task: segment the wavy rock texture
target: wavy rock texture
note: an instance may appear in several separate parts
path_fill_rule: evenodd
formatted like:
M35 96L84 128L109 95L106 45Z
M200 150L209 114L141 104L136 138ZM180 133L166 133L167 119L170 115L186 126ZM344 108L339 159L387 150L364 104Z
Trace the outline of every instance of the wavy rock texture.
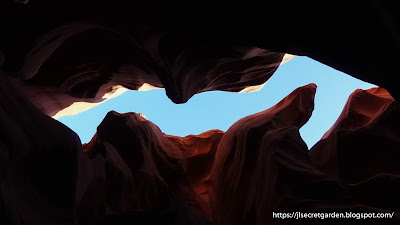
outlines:
M191 135L184 137L180 137L167 135L168 139L176 146L180 149L185 159L184 167L185 173L191 187L197 195L200 207L200 211L207 219L212 220L212 209L210 200L211 188L212 188L210 178L211 173L217 148L224 133L223 131L217 130L210 130L198 135Z
M396 160L400 155L400 131L398 128L400 124L399 113L400 113L398 104L390 95L387 91L381 88L373 88L368 90L356 90L350 97L338 119L332 127L310 151L310 155L314 164L322 171L327 174L346 183L358 183L363 181L381 176L387 176L397 180L400 173L400 167Z
M212 180L213 184L212 204L214 208L214 218L217 224L310 224L310 219L297 220L293 219L272 219L272 212L391 212L400 210L398 202L400 195L393 192L400 185L396 171L397 164L392 163L382 166L382 161L388 160L398 153L393 153L399 145L392 145L392 149L385 149L386 154L379 158L368 157L362 158L361 154L348 153L343 159L347 164L339 168L344 176L360 178L359 183L354 182L350 184L339 179L335 179L323 169L319 170L314 165L306 145L299 135L299 128L305 124L311 115L314 103L315 85L311 84L297 89L276 105L267 110L244 118L235 123L224 135L218 147L213 168ZM377 95L360 101L376 104L382 106L387 106L394 102L384 89L374 89L366 92L371 97L370 92ZM352 138L360 134L356 133L343 143L354 143L350 140L362 141L361 139L370 138L365 145L383 143L380 137L366 137ZM374 107L369 106L361 107L360 103L354 103L360 111L373 118ZM355 224L361 221L349 220L325 219L330 224ZM395 224L399 222L399 217L394 219L378 221L384 224ZM344 150L359 152L358 145L353 144ZM376 224L377 220L364 220L360 224ZM328 146L343 146L330 142L324 142ZM369 172L370 168L374 168L370 177L362 176ZM322 151L327 149L320 149L323 157L331 154ZM389 135L392 139L396 140L395 135ZM349 118L350 126L354 125ZM398 127L394 124L391 128ZM389 170L392 174L388 175Z
M339 161L337 166L346 176L336 178L322 167L320 171L312 162L306 145L299 135L299 128L307 122L313 110L313 102L316 86L312 84L297 89L273 107L264 111L244 118L235 123L226 133L218 130L211 130L198 135L179 137L163 134L157 126L138 114L133 113L121 114L111 112L104 118L91 142L82 146L76 134L58 122L43 114L16 92L5 78L1 76L1 96L0 157L1 161L0 174L0 217L2 224L149 224L310 224L310 220L272 219L272 212L398 212L400 196L397 191L400 187L400 183L396 172L397 164L393 163L394 149L385 149L388 156L374 158L368 157L359 164L360 169L351 167L347 160ZM397 116L397 108L393 106L394 102L382 88L366 91L359 91L361 100L350 101L360 110L355 112L362 121L354 124L341 118L331 133L341 126L355 128L369 124L384 130L389 127L383 134L390 134L385 140L395 137L396 125L391 123ZM345 224L398 224L398 216L390 220L324 220L330 223ZM379 135L369 136L368 145L382 143ZM380 106L363 106L366 100ZM356 128L348 133L355 133L352 138L360 136ZM366 159L368 164L372 171L365 167ZM314 163L317 159L311 154ZM349 151L351 157L356 156Z
M23 1L4 0L0 4L0 27L2 31L0 47L6 55L5 70L10 77L14 77L18 86L42 112L55 117L73 114L92 107L109 98L120 86L137 91L143 86L165 88L168 96L176 103L183 103L196 93L213 90L243 92L257 90L274 73L285 53L307 56L353 76L387 89L396 99L399 95L397 82L390 82L396 75L396 65L400 58L397 23L400 18L392 5L377 0L361 3L346 3L346 7L319 1L295 2L276 1L269 3L267 16L265 6L251 0L241 4L196 1L192 4L184 4L180 1L163 2L134 0L130 1L110 1L74 0L52 3L41 0L30 1L26 4L18 4ZM375 32L381 35L370 35Z
M277 104L269 109L253 115L243 118L230 127L223 137L218 148L213 169L214 193L215 218L218 224L269 224L272 220L272 211L278 211L279 195L278 179L282 179L278 170L281 164L293 163L294 168L302 164L290 155L284 153L307 154L307 149L297 130L308 121L314 107L314 95L317 88L313 84L297 89Z
M165 87L168 95L174 102L186 102L193 94L214 89L237 91L249 86L258 85L265 82L282 56L266 57L276 51L307 56L353 76L387 89L396 99L399 95L398 82L392 82L392 77L398 77L396 64L400 59L398 28L399 16L393 3L376 0L365 2L341 2L331 3L314 0L304 2L288 1L270 1L267 8L263 3L251 0L240 4L230 2L198 1L188 5L181 1L166 2L134 0L111 1L73 0L54 3L42 0L29 1L26 5L9 0L0 2L1 28L0 47L8 59L5 64L5 71L14 73L28 85L53 87L73 97L90 98L95 102L101 99L95 94L104 92L108 87L107 83L113 81L130 89L136 89L146 82L157 87ZM65 102L65 107L72 103Z
M23 40L16 38L13 29L4 24L4 28L13 30L0 39L3 48L8 59L4 65L9 76L15 78L15 84L45 114L57 117L78 112L94 106L98 103L119 94L122 90L116 91L123 86L134 91L151 87L165 88L167 96L175 103L184 103L195 94L207 91L218 90L238 92L250 87L265 83L279 66L285 54L266 50L238 43L227 43L218 45L184 40L164 22L162 15L146 4L135 2L117 5L118 14L107 14L107 4L90 5L91 3L76 2L64 3L56 6L44 4L40 1L35 1L23 6L11 3L3 7L8 10L3 14L15 19L15 25L19 27ZM88 104L75 105L75 110L70 109L58 114L62 110L77 102L88 102ZM52 22L42 23L45 19L55 17ZM75 12L75 18L69 17L69 10ZM63 12L57 11L64 7Z
M86 171L90 171L91 178L88 182L88 187L78 209L80 222L84 224L99 223L105 218L110 219L110 223L116 221L137 222L142 217L146 223L150 216L142 216L147 214L152 215L157 220L170 210L183 210L184 214L190 218L196 218L195 222L207 221L198 215L202 215L209 220L211 215L207 180L210 173L216 148L224 132L217 130L212 130L201 134L182 137L164 135L157 126L138 114L134 113L119 114L110 111L99 126L96 134L91 141L82 147L88 156L88 163ZM104 196L103 200L98 196Z
M330 3L325 1L270 1L267 5L250 0L242 3L194 1L190 5L180 1L109 1L75 0L51 2L42 0L18 1L0 0L0 223L8 225L75 224L237 224L321 224L319 220L293 220L272 219L272 212L396 212L394 220L324 220L331 224L399 224L400 180L397 160L399 147L399 106L390 95L381 88L354 92L338 121L309 152L298 131L310 116L313 108L314 84L299 88L272 108L245 118L234 124L226 133L214 130L196 136L178 137L163 134L157 126L139 115L110 112L98 128L98 132L89 144L82 146L76 133L49 117L77 113L118 95L126 89L141 90L164 87L169 98L176 103L183 103L196 93L215 90L242 92L257 90L265 83L283 61L284 53L307 56L355 77L387 89L394 98L399 100L398 70L397 65L400 59L398 23L400 19L396 4L376 0L361 2Z

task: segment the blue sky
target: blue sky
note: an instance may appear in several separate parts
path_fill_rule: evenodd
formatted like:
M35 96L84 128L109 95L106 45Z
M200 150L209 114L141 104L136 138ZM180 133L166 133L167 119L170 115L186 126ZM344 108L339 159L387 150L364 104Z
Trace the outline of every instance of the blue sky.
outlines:
M318 86L315 98L315 107L311 118L300 130L301 135L310 149L333 124L341 112L345 103L352 92L358 88L367 89L375 86L352 77L306 57L297 56L281 66L260 91L249 93L232 93L217 91L201 93L194 96L185 104L175 104L168 99L164 89L145 91L129 91L116 98L107 101L97 107L73 116L65 116L58 119L77 133L81 139L82 143L88 143L95 132L98 126L109 111L114 110L120 113L131 112L143 113L148 119L160 127L163 132L171 135L184 136L191 134L197 134L212 129L219 129L225 131L238 120L244 117L266 109L274 105L296 88L313 82Z

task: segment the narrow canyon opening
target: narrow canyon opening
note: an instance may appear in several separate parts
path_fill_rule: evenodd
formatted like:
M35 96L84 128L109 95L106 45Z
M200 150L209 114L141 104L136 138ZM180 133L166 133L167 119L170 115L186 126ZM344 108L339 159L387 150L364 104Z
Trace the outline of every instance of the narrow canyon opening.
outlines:
M320 63L307 57L297 56L282 64L278 69L260 90L244 93L219 92L215 91L200 93L192 97L186 104L175 104L168 99L163 89L143 91L128 91L117 97L108 100L93 108L75 115L56 118L72 129L80 136L82 143L88 143L95 133L97 127L109 111L114 110L121 113L133 112L142 113L159 127L164 133L177 136L196 135L208 130L217 129L225 131L238 120L244 117L267 109L274 105L296 88L311 83L315 83L317 88L314 111L309 121L300 130L300 134L310 149L335 122L340 114L350 94L357 89L368 89L377 86L362 81ZM73 104L70 111L74 112ZM80 110L79 105L75 111Z
M398 66L400 60L399 23L400 19L397 4L378 0L364 1L276 1L260 2L248 0L240 2L203 1L84 0L55 1L35 0L1 0L0 8L0 225L115 225L138 224L187 225L230 225L389 224L400 224L400 120Z

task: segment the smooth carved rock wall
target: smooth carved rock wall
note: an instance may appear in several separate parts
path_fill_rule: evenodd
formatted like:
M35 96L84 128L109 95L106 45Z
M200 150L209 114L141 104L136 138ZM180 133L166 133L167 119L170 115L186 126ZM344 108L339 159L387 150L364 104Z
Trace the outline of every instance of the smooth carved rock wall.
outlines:
M310 151L310 155L314 164L322 171L330 176L349 184L358 183L370 179L374 179L378 177L382 179L397 179L400 169L397 160L400 153L400 131L398 128L400 124L398 103L393 99L387 91L381 88L374 88L367 90L356 90L349 98L341 114L336 122L332 127Z
M186 205L209 220L212 220L209 197L209 176L214 159L216 148L224 132L217 130L208 131L198 135L190 135L182 138L163 134L157 126L135 113L119 114L115 112L110 112L99 126L96 134L91 141L83 146L84 151L88 154L88 162L101 161L97 170L106 172L99 177L92 177L89 187L93 187L86 193L96 193L90 199L90 194L81 204L80 208L81 214L81 220L88 222L97 216L98 221L101 221L101 216L136 214L141 211L149 212L158 211L164 211L169 208L182 205ZM92 206L96 198L98 202L97 208ZM106 197L102 200L98 199L98 195Z
M302 158L294 159L292 154L307 154L307 147L299 136L298 129L307 122L312 113L314 106L314 96L317 85L312 84L297 89L274 106L262 112L243 118L230 127L224 135L218 148L213 168L214 196L213 202L215 209L214 215L218 224L268 224L272 222L272 211L279 211L279 202L281 197L278 193L280 183L277 179L282 179L279 168L280 164L295 163L292 165L300 167Z
M200 207L200 211L207 219L212 220L212 209L210 199L212 184L210 178L211 172L214 162L214 160L218 145L225 132L218 130L210 130L198 135L189 135L185 137L180 137L167 135L168 139L178 147L184 156L185 160L183 165L186 175L191 187L197 196L198 198L198 203Z
M265 200L271 196L262 197L264 189L270 186L274 195L277 183L259 184L255 177L263 178L263 173L251 167L253 158L261 168L269 168L271 163L267 160L273 152L268 151L274 148L275 138L284 143L292 137L295 143L300 143L303 153L307 154L307 148L298 133L298 128L305 123L311 115L313 108L313 100L316 88L315 84L310 84L295 91L272 108L238 121L226 133L216 130L207 131L199 135L191 135L182 138L163 134L153 123L135 113L121 114L110 112L99 126L97 133L89 144L83 146L90 160L98 158L105 158L105 171L104 186L105 196L112 196L104 199L105 203L98 206L106 206L104 210L90 209L98 212L103 211L105 215L123 215L141 210L155 211L164 209L176 204L185 204L209 220L214 221L218 224L246 221L234 216L246 215L255 216L249 212L260 204L267 204ZM233 146L233 154L237 154L236 163L225 162L223 157L227 151L227 146ZM247 149L253 149L258 145L266 149L265 156L261 156ZM270 215L262 219L258 215L252 219L262 224L270 219ZM242 185L245 190L236 192L229 189ZM82 222L89 214L92 219L96 213L83 213ZM259 135L269 137L264 141L257 142ZM94 201L89 198L81 204L88 205ZM255 207L253 202L247 200L253 198L258 199ZM241 138L249 138L247 145ZM230 214L226 214L223 210L234 211ZM258 171L253 176L249 171ZM98 189L99 185L88 185ZM159 202L166 197L163 205ZM230 168L237 172L229 172ZM96 193L96 191L86 191L90 193ZM228 197L225 193L233 193ZM140 199L148 195L148 199ZM81 210L87 210L82 205ZM226 219L232 217L232 222ZM139 189L135 186L147 188ZM263 208L264 212L270 208ZM140 176L134 174L145 174Z
M150 212L163 210L181 202L186 198L191 199L193 194L183 187L185 182L183 166L183 155L162 133L158 127L149 121L135 113L119 114L115 112L109 112L100 125L96 134L90 143L83 146L84 151L88 154L89 161L102 161L99 171L103 171L100 184L98 179L91 179L96 184L88 183L92 188L86 192L91 193L101 191L98 195L94 195L93 199L97 198L98 202L95 208L92 199L82 201L81 208L86 211L90 209L91 213L84 213L80 216L86 219L92 219L97 213L101 212L98 222L106 215L123 215L140 211ZM105 196L102 200L98 199L99 196ZM85 206L91 208L85 210Z
M311 84L296 90L274 106L262 112L243 118L231 126L226 133L216 130L207 131L199 135L180 137L165 135L153 124L137 114L127 114L121 115L114 112L109 113L100 126L97 134L89 144L84 146L90 162L94 159L92 154L100 149L104 149L101 145L107 146L102 154L97 153L98 157L114 148L119 160L110 161L106 171L118 165L130 165L128 171L132 171L132 165L138 165L137 160L156 149L157 155L174 152L173 157L177 163L166 163L173 168L179 168L178 172L168 173L163 160L154 160L153 169L146 168L138 171L147 171L146 174L157 174L159 170L166 172L160 178L167 181L168 190L173 193L152 191L147 195L158 193L162 196L154 198L152 203L157 205L159 200L167 196L169 200L164 206L157 209L148 206L147 211L155 218L163 218L161 213L155 213L180 204L188 207L186 213L192 215L190 221L212 221L216 224L309 224L309 220L285 220L272 218L272 212L290 212L294 211L305 212L395 212L399 211L398 202L400 195L395 192L400 184L395 173L388 175L390 169L395 170L397 165L389 163L384 171L379 171L371 176L361 176L354 167L339 168L347 175L356 172L358 182L350 182L333 176L315 163L313 151L309 152L299 133L299 128L307 122L313 110L313 102L316 86ZM133 187L114 180L117 176L105 177L105 182L112 185L103 190L126 187L125 192L116 190L116 193L126 193L126 197L118 196L109 199L114 203L114 213L102 211L109 221L136 221L140 219L150 220L136 211L139 209L131 206L131 211L120 207L125 205L118 199L129 199L129 196L147 196ZM372 93L379 97L374 100L369 98L354 101L354 96L358 96L360 91L355 92L350 99L364 115L375 115L370 106L359 104L372 101L381 106L394 104L393 99L382 89L371 89L360 93ZM79 221L90 224L93 217L93 213L83 213ZM382 168L379 158L367 158L369 165ZM334 224L358 223L353 220L328 220ZM398 217L390 220L379 220L386 224L398 224ZM376 224L376 220L362 220L363 224ZM82 205L92 205L94 201L87 198ZM132 179L131 183L145 183L147 179L136 180ZM381 115L391 115L380 109ZM81 206L78 212L88 212ZM98 185L92 185L93 190L98 190ZM152 139L143 138L143 132ZM124 178L130 172L122 173ZM140 152L136 157L131 154ZM129 134L119 136L116 133ZM345 107L345 112L352 111ZM366 168L359 171L370 171ZM147 140L153 140L150 145ZM114 182L106 181L111 178ZM149 188L141 190L147 192Z
M108 13L110 3L94 4L89 1L64 2L56 5L46 4L41 1L34 1L24 5L10 2L2 3L0 15L5 16L14 21L13 27L3 21L0 25L5 31L0 40L0 48L5 52L6 60L3 68L14 81L14 85L20 88L36 107L48 115L57 117L76 113L94 106L102 101L119 95L124 89L139 90L147 90L153 88L165 88L167 96L175 103L185 103L195 94L207 91L217 90L237 92L265 83L279 66L285 54L262 49L239 42L215 44L211 43L199 43L184 39L168 25L159 10L151 4L134 1L114 5L118 12ZM56 114L74 104L75 108ZM69 12L74 12L73 17Z
M324 139L309 152L299 133L299 129L311 116L316 85L312 84L298 88L274 106L262 112L243 118L231 126L226 133L218 130L211 130L198 135L179 137L163 134L157 126L136 113L119 114L111 111L104 119L90 143L81 146L79 139L71 130L37 110L30 102L15 91L3 75L1 79L0 155L1 163L0 212L2 224L146 224L310 224L309 220L293 220L272 219L272 212L347 212L398 212L400 196L397 191L400 186L395 160L398 108L392 98L382 88L355 92L338 121ZM335 149L339 155L346 154L346 158L337 157L327 163L327 168L319 158L326 149L331 149L325 156L330 156ZM358 149L354 148L353 138L365 149L367 158L356 158ZM345 133L332 141L329 137L335 132L340 134L340 127L348 129ZM347 220L329 220L330 223L353 224L361 221ZM396 215L394 219L378 221L384 224L397 224L400 220ZM376 154L378 142L384 146L384 154ZM377 224L376 220L361 220L362 224ZM319 148L323 143L342 148ZM354 114L359 120L345 120ZM364 104L374 102L374 107ZM344 148L348 153L341 153ZM330 171L341 171L335 174Z
M14 76L24 80L31 84L54 86L62 91L79 98L92 97L109 87L101 87L110 81L120 82L119 76L125 79L128 73L131 80L121 83L131 89L137 89L145 81L157 87L164 86L170 98L175 102L184 102L194 93L204 90L219 88L233 90L241 89L245 86L264 83L258 79L264 79L255 74L257 69L271 63L258 57L242 61L248 53L256 49L307 56L357 78L387 89L396 99L399 95L397 82L393 82L393 77L397 77L397 63L400 59L398 35L400 18L397 12L395 3L376 0L365 2L348 2L342 1L333 3L311 0L306 2L290 1L269 1L267 7L262 3L255 1L248 1L239 4L230 2L198 1L188 5L181 1L162 2L158 1L127 0L115 1L72 0L54 3L42 0L30 1L26 4L16 3L21 1L4 0L0 2L0 25L2 32L0 39L0 49L6 54L5 72L15 72ZM201 77L208 79L218 78L215 83L209 84L193 73L205 73ZM228 72L235 80L229 79L231 85L225 86L222 81L227 79L224 72ZM187 82L192 83L193 92L185 87ZM189 72L191 81L183 79ZM264 67L264 74L269 74L269 69ZM229 67L235 64L232 70L224 68ZM218 67L216 71L209 70Z
M2 32L0 39L0 49L6 54L5 70L9 76L15 78L17 85L40 110L51 116L69 115L92 107L122 92L121 86L134 90L165 86L168 96L176 103L186 102L193 94L211 90L246 91L257 89L273 74L284 53L307 56L355 77L387 89L397 99L399 95L397 82L392 82L392 78L397 76L397 63L400 59L397 26L399 20L394 3L383 3L378 0L360 3L356 2L344 2L345 6L318 1L299 2L271 1L267 8L255 1L238 4L218 2L196 1L192 4L184 4L180 1L159 2L155 1L111 1L73 0L54 3L41 0L30 1L26 4L21 4L17 1L5 0L0 3L0 25Z
M400 195L395 191L399 186L398 164L396 161L399 148L398 140L398 105L384 89L374 88L366 91L358 90L353 94L338 121L322 140L309 152L299 133L299 128L307 122L313 110L314 84L297 89L276 105L265 111L244 118L235 123L224 135L217 150L213 169L212 180L213 186L212 205L214 209L214 217L216 224L310 224L310 220L272 219L272 212L398 212L400 208L398 203ZM377 220L364 220L364 221L328 219L329 224L376 224ZM394 219L378 221L384 224L396 224L400 220L395 215ZM331 173L339 170L339 177Z
M81 195L81 187L79 166L84 157L79 137L71 130L59 122L49 117L38 110L25 98L15 91L14 87L9 83L0 69L0 192L0 224L30 224L34 225L45 224L76 224L76 204Z
M388 220L324 220L328 223L347 224L399 224L399 170L397 160L399 147L398 104L381 88L354 92L337 122L309 152L297 131L310 117L315 85L299 88L271 109L245 118L234 124L226 133L214 130L196 136L176 137L163 134L156 125L135 114L110 113L101 124L96 135L88 145L82 146L76 134L67 127L45 115L72 114L94 105L79 105L79 101L97 104L122 92L122 87L139 90L164 87L168 96L176 103L186 102L193 94L213 90L244 92L260 88L279 66L285 53L308 56L350 75L387 89L395 99L399 98L397 65L400 58L398 31L399 15L394 4L380 1L332 3L321 1L269 1L267 7L254 1L235 3L195 1L191 4L167 1L107 1L77 0L50 2L41 0L15 1L0 1L0 224L7 224L174 224L309 224L316 221L272 219L272 211L285 212L395 212L395 218ZM73 104L78 110L62 111Z

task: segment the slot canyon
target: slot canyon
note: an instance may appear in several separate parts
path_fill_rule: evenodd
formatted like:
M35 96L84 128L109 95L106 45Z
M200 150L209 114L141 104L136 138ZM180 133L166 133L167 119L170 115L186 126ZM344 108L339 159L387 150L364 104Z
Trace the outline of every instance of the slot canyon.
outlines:
M288 1L245 2L209 1L77 0L62 1L30 0L2 0L0 7L0 225L116 225L131 224L196 225L377 224L400 224L400 108L397 101L400 97L397 65L400 61L400 19L394 3L376 0L360 2ZM352 93L335 123L315 145L308 148L298 131L312 116L317 86L313 83L297 88L275 105L258 113L247 116L237 121L226 131L215 129L183 137L163 133L158 126L141 114L110 111L98 126L97 131L89 143L83 144L75 132L55 119L65 115L73 115L97 106L108 99L115 98L126 90L145 90L163 88L169 99L176 104L184 104L194 95L208 91L250 92L259 90L283 63L296 56L306 56L358 79L378 86L367 90L358 89ZM319 219L273 218L273 212L346 213L394 213L392 218L378 219Z

